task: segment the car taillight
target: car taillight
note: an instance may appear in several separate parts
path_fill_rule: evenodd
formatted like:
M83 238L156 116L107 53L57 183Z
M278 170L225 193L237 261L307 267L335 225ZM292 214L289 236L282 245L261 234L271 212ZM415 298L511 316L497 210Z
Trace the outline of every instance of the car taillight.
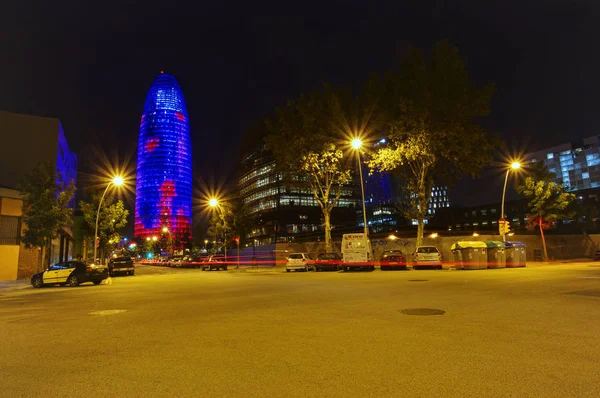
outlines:
M91 273L95 270L91 267L86 267L86 271L87 273Z
M302 259L302 262L306 262L306 259Z

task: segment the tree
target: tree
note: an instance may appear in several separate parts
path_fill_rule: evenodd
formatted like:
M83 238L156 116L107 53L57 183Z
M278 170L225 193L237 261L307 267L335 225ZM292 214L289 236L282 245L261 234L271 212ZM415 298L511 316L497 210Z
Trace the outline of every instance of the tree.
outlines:
M209 221L209 226L206 234L213 238L213 241L218 243L218 238L223 237L223 247L227 247L228 239L232 237L233 213L228 207L219 204L220 208L215 210ZM215 243L215 253L216 255L217 245Z
M120 241L121 237L118 230L126 226L129 213L122 200L116 200L110 196L106 196L103 201L98 218L98 236L100 241L99 247L103 253L111 247L112 243ZM89 202L83 201L79 202L87 228L85 230L85 234L88 238L93 240L100 196L94 194Z
M450 185L463 175L476 176L491 159L491 153L497 142L495 138L489 136L479 124L479 119L489 113L490 99L494 89L490 84L479 90L469 79L467 70L455 47L450 46L448 42L442 41L433 46L429 60L419 51L413 50L398 72L386 74L381 81L376 77L370 85L370 89L376 92L378 108L376 112L387 138L387 145L375 152L367 163L373 170L392 171L401 176L409 190L409 208L407 214L418 220L417 245L421 245L432 187L436 182Z
M523 183L516 190L530 200L528 205L530 210L527 216L528 227L532 229L539 228L540 235L542 240L544 261L548 260L544 231L555 226L557 220L572 216L567 209L571 203L576 198L574 194L566 192L562 186L553 181L549 181L546 179L538 179L530 176L525 178Z
M41 252L42 268L46 267L48 258L47 253L52 240L58 237L61 229L71 227L73 210L69 205L73 198L76 189L73 181L67 184L58 181L57 175L54 167L48 163L40 163L30 172L25 175L18 188L22 195L23 201L22 211L23 219L26 229L22 237L22 241L27 248L39 248Z
M269 134L266 138L267 147L272 151L278 169L288 184L308 185L323 214L326 250L332 252L331 231L331 212L340 200L344 186L350 182L351 172L343 160L342 146L344 142L338 131L344 127L335 123L343 118L340 98L327 85L324 90L307 96L301 96L297 101L290 101L285 108L278 110L274 118L266 122Z

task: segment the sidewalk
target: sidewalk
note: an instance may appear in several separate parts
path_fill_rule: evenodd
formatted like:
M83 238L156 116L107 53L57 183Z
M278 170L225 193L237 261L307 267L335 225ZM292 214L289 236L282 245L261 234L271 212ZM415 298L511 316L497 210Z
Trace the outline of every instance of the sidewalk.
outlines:
M22 289L26 288L31 287L30 279L20 279L22 280L10 281L0 281L0 291L14 290L18 289Z

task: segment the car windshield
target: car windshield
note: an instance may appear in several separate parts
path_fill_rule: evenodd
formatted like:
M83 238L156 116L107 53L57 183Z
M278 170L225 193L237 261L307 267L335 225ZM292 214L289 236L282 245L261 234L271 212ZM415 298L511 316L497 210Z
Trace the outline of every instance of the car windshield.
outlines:
M417 251L419 253L431 254L432 253L437 253L438 251L436 247L419 247Z
M292 254L288 257L291 259L303 259L303 255L301 254Z

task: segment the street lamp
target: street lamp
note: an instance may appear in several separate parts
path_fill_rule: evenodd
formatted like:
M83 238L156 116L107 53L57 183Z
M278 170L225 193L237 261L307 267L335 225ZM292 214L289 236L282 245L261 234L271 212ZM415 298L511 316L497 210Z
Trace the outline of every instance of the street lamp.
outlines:
M510 167L508 167L506 172L502 198L501 207L501 215L499 225L501 229L502 238L505 243L506 237L504 231L505 216L504 212L505 196L508 178L509 174L511 170L516 170L520 169L521 165L517 160L511 163Z
M227 261L227 234L226 227L227 229L226 221L226 217L222 208L217 198L211 198L209 201L209 206L213 208L217 208L219 211L223 219L224 241L224 250L225 264Z
M106 188L100 200L98 207L95 226L94 247L94 257L93 261L96 262L97 255L98 239L98 231L99 215L102 203L107 192L111 185L116 185L114 186L119 187L123 185L124 181L123 177L119 176L115 176L109 183Z
M360 149L362 146L362 140L358 138L352 139L351 146L356 151L357 162L359 170L361 190L362 196L363 220L364 224L364 231L365 235L368 235L368 230L366 214L365 196L361 162L360 157Z
M169 247L169 241L171 241L170 243L171 249L172 249L170 254L173 256L174 250L173 245L173 241L172 236L168 228L166 226L162 228L162 232L166 234L168 234L168 239L167 244Z

